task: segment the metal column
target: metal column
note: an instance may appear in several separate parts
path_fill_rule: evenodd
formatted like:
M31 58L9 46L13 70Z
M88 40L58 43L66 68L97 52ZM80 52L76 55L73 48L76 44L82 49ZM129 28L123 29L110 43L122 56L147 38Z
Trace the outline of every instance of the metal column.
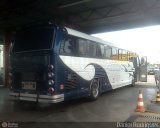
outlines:
M11 43L12 38L11 33L7 33L5 34L4 43L4 74L5 72L4 77L5 80L4 81L5 87L9 87L9 54Z

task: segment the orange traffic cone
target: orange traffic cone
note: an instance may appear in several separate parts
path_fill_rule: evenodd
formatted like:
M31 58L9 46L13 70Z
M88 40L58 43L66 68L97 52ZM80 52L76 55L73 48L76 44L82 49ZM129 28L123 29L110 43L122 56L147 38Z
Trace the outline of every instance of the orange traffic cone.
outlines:
M157 92L156 103L160 103L160 92L158 90Z
M137 105L136 111L139 112L145 112L145 110L143 100L143 96L141 91L139 90L138 104Z

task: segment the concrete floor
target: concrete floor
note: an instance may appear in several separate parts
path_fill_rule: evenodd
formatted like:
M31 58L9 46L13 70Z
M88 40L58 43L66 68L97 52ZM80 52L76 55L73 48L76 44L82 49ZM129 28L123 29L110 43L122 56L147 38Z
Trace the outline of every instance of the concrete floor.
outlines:
M49 105L47 104L42 104L37 108L32 108L27 105L29 104L23 104L15 105L13 101L9 98L8 93L8 89L4 88L0 88L0 121L6 121L31 122L29 121L38 122L123 122L127 120L134 112L137 105L137 101L139 90L141 90L143 94L144 98L144 102L148 102L156 98L156 88L154 80L154 76L152 76L152 75L148 77L148 83L139 83L134 87L125 87L121 88L102 94L97 101L91 102L89 102L85 99L76 100L62 103Z

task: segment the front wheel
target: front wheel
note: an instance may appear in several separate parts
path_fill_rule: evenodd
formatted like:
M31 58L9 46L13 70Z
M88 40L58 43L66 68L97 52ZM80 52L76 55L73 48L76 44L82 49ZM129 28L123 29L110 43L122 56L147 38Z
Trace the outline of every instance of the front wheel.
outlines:
M91 90L90 95L90 99L93 101L98 99L99 95L99 84L97 80L95 79L94 79L91 84L90 92Z

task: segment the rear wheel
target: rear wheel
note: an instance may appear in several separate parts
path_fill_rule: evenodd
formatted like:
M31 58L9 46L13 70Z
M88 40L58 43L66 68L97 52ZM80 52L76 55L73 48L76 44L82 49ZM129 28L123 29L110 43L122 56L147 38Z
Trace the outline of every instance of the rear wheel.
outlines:
M91 90L90 95L90 99L93 101L98 99L99 95L99 84L97 80L95 79L94 79L91 84L91 87L90 92Z

